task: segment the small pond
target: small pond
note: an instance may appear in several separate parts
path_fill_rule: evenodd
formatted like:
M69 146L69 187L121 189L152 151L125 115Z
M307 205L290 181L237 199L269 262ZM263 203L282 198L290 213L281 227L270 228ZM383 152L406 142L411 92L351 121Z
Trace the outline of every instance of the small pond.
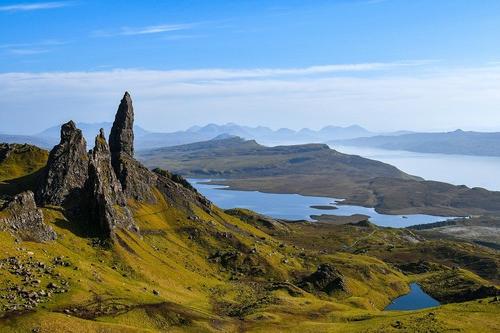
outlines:
M399 311L408 310L414 310L432 307L439 306L440 304L439 302L424 292L421 288L417 283L412 283L410 286L411 291L407 294L399 297L392 301L384 310L401 310Z

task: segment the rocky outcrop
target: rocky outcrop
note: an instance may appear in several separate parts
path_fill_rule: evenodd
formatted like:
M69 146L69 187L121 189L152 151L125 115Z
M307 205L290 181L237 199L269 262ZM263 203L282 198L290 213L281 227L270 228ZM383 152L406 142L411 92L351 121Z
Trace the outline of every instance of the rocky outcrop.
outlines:
M10 144L4 143L0 143L0 163L7 159L11 153L13 149L12 149Z
M155 202L155 197L151 190L156 184L156 175L133 158L134 150L133 144L134 138L133 128L134 118L134 112L130 95L126 92L118 108L109 138L111 155L111 160L114 170L126 196L133 199L141 201Z
M157 180L157 176L144 166L129 155L122 153L112 154L112 163L117 177L121 184L126 197L132 199L139 201L154 203L156 199L152 190L151 189L156 186Z
M236 217L243 221L252 225L262 230L272 233L276 232L283 233L288 233L290 230L286 224L272 218L259 214L247 209L238 208L234 208L225 210L225 213Z
M0 211L0 230L5 230L24 240L40 242L46 242L56 239L57 235L52 228L44 223L42 211L36 207L36 205L33 192L27 191L16 195L12 201L8 203L4 210Z
M347 292L345 281L343 276L333 265L329 264L322 264L318 267L317 271L306 277L300 281L299 286L303 289L309 292L324 292L331 295L337 292Z
M156 182L155 186L166 199L168 201L184 208L190 209L192 204L194 204L201 208L208 213L210 213L212 204L208 199L203 196L188 182L183 177L171 173L165 170L158 168L153 170L156 175Z
M123 153L133 157L134 151L133 143L134 141L133 125L134 121L134 112L131 97L129 93L125 92L124 96L120 102L110 134L109 143L110 150L112 154Z
M45 175L43 182L37 193L37 200L40 204L63 205L70 196L78 197L81 193L88 175L88 158L86 150L86 142L82 134L81 130L77 129L73 120L61 126L61 138L60 143L53 148L50 152Z
M133 130L134 114L130 95L125 93L117 112L108 143L107 144L103 129L95 139L95 147L87 154L86 143L81 132L71 120L61 128L61 141L50 153L43 182L37 192L40 204L64 205L65 211L77 215L88 214L89 227L106 237L114 237L117 228L138 231L126 201L130 199L145 202L156 202L156 193L162 193L170 203L191 210L193 203L210 213L211 203L201 195L183 178L165 171L152 172L134 159ZM74 196L76 200L68 200Z
M133 220L132 215L126 204L126 199L120 183L117 179L111 164L111 154L102 129L95 140L95 147L91 152L88 173L89 175L86 186L89 204L89 209L92 221L97 221L100 228L106 236L113 237L116 228L122 228L135 231L139 231Z

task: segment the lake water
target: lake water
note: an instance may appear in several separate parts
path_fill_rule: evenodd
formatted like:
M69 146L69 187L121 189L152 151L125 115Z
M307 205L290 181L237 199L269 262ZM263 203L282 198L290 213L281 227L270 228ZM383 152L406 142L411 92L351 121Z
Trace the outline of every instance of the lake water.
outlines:
M414 310L432 307L439 306L440 304L439 302L424 292L418 284L412 283L410 286L411 291L407 294L397 298L390 303L384 310Z
M395 166L405 172L431 180L441 181L457 185L466 185L470 187L482 187L491 190L500 191L500 177L498 177L498 170L500 170L500 157L473 156L457 155L433 154L419 153L403 151L396 151L370 148L349 146L330 145L331 148L347 154L352 154L384 162Z
M340 199L322 197L306 196L295 194L280 194L264 193L256 191L250 191L228 190L226 186L207 184L202 183L210 180L208 179L188 179L197 190L220 207L225 209L234 208L246 208L271 217L292 220L307 220L312 221L310 215L317 215L326 214L344 216L349 216L355 214L362 214L370 217L370 221L380 226L393 227L406 227L411 225L438 222L446 220L448 218L421 214L407 215L391 215L379 214L372 208L367 208L359 206L345 205L336 204ZM337 209L319 209L313 208L310 206L328 206L337 207Z

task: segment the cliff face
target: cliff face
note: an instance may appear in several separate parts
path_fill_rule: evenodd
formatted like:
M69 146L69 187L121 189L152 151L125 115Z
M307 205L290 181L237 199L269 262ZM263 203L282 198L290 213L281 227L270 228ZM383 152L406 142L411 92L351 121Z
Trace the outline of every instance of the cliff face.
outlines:
M37 193L37 200L40 204L63 205L70 196L75 197L81 194L86 180L88 177L88 158L86 150L86 142L82 134L81 130L77 129L73 120L61 126L61 142L53 148L50 153L46 169L46 174L43 182Z
M127 206L125 197L123 193L121 185L117 179L111 164L111 154L102 129L95 140L95 148L90 152L89 175L86 188L89 204L89 210L92 220L97 222L101 230L103 230L107 236L113 236L113 232L115 228L121 228L138 231L131 214Z
M56 239L56 234L51 227L45 224L44 221L42 211L36 207L33 191L26 191L15 196L7 205L0 216L0 230L6 230L23 240L42 242L50 241Z

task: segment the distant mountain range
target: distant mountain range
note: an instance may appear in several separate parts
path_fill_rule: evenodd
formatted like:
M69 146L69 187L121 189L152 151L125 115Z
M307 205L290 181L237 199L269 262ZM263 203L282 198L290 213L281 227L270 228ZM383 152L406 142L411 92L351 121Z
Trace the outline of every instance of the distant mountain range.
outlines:
M171 133L149 133L137 139L137 148L141 149L165 147L209 140L216 137L223 136L237 136L246 139L253 139L265 145L272 145L288 143L301 143L322 142L330 140L342 140L377 135L357 125L346 127L328 126L316 131L309 129L304 129L297 131L286 128L275 130L261 126L256 127L242 126L232 123L222 125L210 124L202 127L198 126L194 126L184 131L179 131Z
M222 135L231 136L238 136L247 139L255 139L264 144L269 145L292 143L324 142L330 140L341 140L377 135L357 125L347 127L327 126L317 131L305 128L297 131L286 128L275 130L261 126L256 127L242 126L232 123L222 125L210 124L203 126L194 126L186 130L167 133L151 132L135 125L136 146L138 150L172 146L208 140ZM47 148L59 143L60 129L60 124L32 136L8 135L0 134L0 142L15 143L28 143ZM112 124L106 123L78 123L77 126L82 130L87 142L91 142L101 127L108 134Z
M355 138L346 140L334 140L329 143L344 145L369 147L382 149L395 150L400 150L425 153L434 153L483 156L500 156L500 133L496 132L487 133L457 130L456 131L443 133L414 133L395 136L380 135L376 136Z
M304 128L298 131L286 128L275 130L262 126L253 127L243 126L233 123L222 124L224 125L210 124L203 126L193 126L186 130L166 133L148 131L138 126L134 126L136 150L145 150L186 144L210 140L217 137L222 138L237 136L247 140L255 140L261 144L271 146L288 144L327 143L334 145L343 145L368 147L393 150L402 150L425 153L455 154L485 156L500 156L500 133L470 132L459 130L453 132L431 133L418 133L406 131L400 131L388 133L375 133L357 125L345 127L335 126L326 126L319 130ZM22 135L0 134L0 142L13 143L27 143L46 148L50 148L59 142L60 126L58 125L47 129L35 135ZM88 143L92 143L100 128L104 128L108 134L113 123L107 122L101 123L78 123L77 127L81 128Z

